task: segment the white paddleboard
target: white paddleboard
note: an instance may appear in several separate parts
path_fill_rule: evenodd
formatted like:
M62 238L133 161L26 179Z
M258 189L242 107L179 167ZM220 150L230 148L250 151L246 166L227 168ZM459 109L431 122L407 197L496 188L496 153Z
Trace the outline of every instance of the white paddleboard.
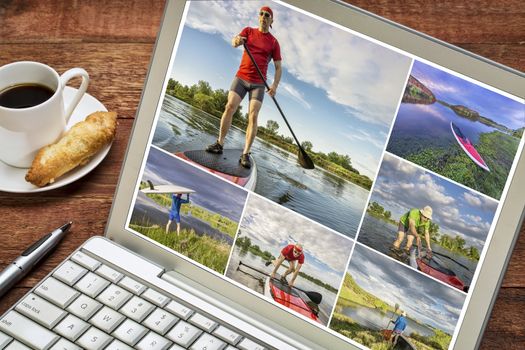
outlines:
M156 185L153 190L149 187L141 189L140 191L146 194L151 194L155 193L158 194L167 194L171 193L178 194L184 194L195 193L195 191L181 186L173 185Z

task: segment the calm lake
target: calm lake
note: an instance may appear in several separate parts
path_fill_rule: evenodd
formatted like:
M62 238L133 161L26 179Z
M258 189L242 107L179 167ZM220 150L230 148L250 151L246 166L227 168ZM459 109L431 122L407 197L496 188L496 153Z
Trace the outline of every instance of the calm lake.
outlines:
M390 248L397 237L397 226L366 214L358 237L358 241L388 256L392 255ZM477 263L463 256L445 249L433 243L432 247L433 251L439 253L446 255L469 268L468 270L450 259L434 255L433 259L443 266L451 270L468 286L470 285ZM401 246L405 248L406 238ZM426 242L421 244L426 248Z
M342 307L341 313L351 318L361 325L368 328L375 330L385 329L392 317L392 313L389 312L385 314L378 309L369 308L361 305L356 304L352 306ZM403 333L409 335L413 333L417 333L424 336L432 336L434 333L432 329L423 325L419 324L407 317L407 327ZM393 316L393 320L394 322L398 316ZM390 324L389 329L393 328L392 324Z
M305 170L297 164L297 157L281 150L257 138L252 147L252 154L256 161L258 174L255 192L269 199L350 237L355 237L361 216L366 204L369 191L320 169ZM203 149L217 139L220 120L173 97L166 95L160 114L153 140L153 144L169 152L175 153L188 150ZM232 126L226 140L226 148L243 148L245 137L245 132Z
M399 156L404 157L430 147L442 148L446 148L457 143L452 133L450 126L451 121L459 127L464 135L470 139L473 144L477 144L481 133L491 132L497 129L488 126L479 122L475 122L459 116L450 108L437 102L431 105L421 105L405 103L401 104L391 135L387 150Z
M254 267L259 270L271 273L273 266L267 267L264 265L265 261L259 257L249 252L245 252L235 245L233 251L226 273L226 276L238 282L259 293L264 294L264 283L266 276L252 270L248 267L244 266L239 267L239 260L246 264ZM319 305L320 312L318 316L320 321L326 326L331 312L336 300L336 294L299 276L298 275L295 285L299 288L308 291L314 291L322 294L322 301ZM282 267L277 271L281 273L286 269Z

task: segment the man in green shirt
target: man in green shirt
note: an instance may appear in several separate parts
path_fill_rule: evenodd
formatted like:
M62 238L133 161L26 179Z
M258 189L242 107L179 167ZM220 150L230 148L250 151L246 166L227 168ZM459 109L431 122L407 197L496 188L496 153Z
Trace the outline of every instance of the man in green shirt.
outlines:
M430 255L432 251L430 244L430 236L429 231L432 218L432 209L430 206L426 206L422 209L412 208L400 218L398 229L398 237L393 244L396 249L399 249L405 237L405 233L407 236L407 242L405 250L409 252L415 237L418 248L421 248L421 242L420 233L424 232L427 249L427 255Z

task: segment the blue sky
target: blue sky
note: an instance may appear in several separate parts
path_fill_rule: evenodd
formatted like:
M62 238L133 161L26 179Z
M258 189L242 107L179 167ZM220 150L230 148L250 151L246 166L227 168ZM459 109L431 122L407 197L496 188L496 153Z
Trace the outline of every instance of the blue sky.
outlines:
M433 92L437 99L442 100L453 105L462 105L474 110L483 116L493 120L511 129L517 129L525 126L525 105L512 99L465 80L453 75L418 61L415 60L411 74L419 80Z
M247 236L264 251L268 251L277 257L283 247L296 241L303 245L305 256L305 263L300 270L305 273L333 286L339 288L354 241L336 233L293 212L284 209L280 206L256 195L250 194L240 226L241 236Z
M392 213L392 219L397 220L411 208L422 208L429 204L433 209L433 221L440 225L440 234L458 235L464 238L467 246L474 246L481 250L488 234L497 206L496 201L461 187L386 153L370 198L370 202L376 201Z
M399 263L389 259L357 243L348 268L349 273L360 287L392 306L398 303L401 309L407 312L408 316L422 323L431 325L448 333L452 334L458 320L465 298L463 294L453 288L441 284Z
M239 222L247 196L247 192L225 181L186 163L174 156L169 155L153 146L150 151L144 172L142 177L142 181L150 180L155 185L170 184L182 186L197 191L190 195L192 203L229 218L235 222Z
M366 176L373 177L379 164L381 153L405 83L411 61L406 57L315 18L279 4L267 1L238 1L232 2L199 1L191 3L179 46L170 76L186 85L192 85L201 80L208 81L212 87L228 90L239 64L243 49L231 47L231 39L247 26L256 27L258 12L261 6L269 4L273 9L275 20L271 32L280 42L282 55L283 74L276 98L300 141L308 140L312 142L314 151L335 152L349 155L355 167ZM268 120L277 121L280 126L278 133L291 136L271 99L267 94L259 118L259 125L265 125ZM275 74L272 62L268 74L270 84ZM243 103L243 113L247 112L247 97Z

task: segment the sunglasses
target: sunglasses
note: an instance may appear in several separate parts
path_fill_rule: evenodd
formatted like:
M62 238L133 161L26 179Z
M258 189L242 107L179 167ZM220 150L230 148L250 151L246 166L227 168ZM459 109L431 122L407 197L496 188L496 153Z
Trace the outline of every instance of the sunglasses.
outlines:
M270 18L271 16L271 14L267 12L263 11L262 11L258 14L261 16L265 16L263 17Z

